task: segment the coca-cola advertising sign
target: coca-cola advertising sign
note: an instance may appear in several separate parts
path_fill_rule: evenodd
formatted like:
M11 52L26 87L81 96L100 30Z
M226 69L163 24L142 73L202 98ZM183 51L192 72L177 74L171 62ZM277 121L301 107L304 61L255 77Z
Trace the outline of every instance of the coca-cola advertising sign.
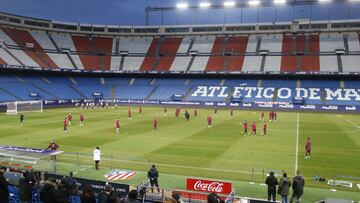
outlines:
M193 190L198 191L211 193L213 192L219 194L230 194L232 189L232 183L228 182L224 182L211 180L205 180L199 179L187 178L187 190Z

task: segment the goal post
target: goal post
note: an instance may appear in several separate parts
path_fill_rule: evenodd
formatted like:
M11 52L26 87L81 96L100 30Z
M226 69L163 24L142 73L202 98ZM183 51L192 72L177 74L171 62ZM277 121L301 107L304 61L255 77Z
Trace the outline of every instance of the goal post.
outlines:
M7 109L7 114L15 114L25 112L43 112L43 101L41 100L34 100L32 101L20 101L8 102L6 103Z

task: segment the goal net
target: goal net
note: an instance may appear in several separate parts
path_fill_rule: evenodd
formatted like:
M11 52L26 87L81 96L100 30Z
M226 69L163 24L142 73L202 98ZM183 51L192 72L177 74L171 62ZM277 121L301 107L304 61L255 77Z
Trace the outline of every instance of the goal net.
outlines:
M15 114L23 112L42 112L43 110L43 104L42 100L39 100L35 101L20 101L8 102L6 103L7 109L6 113L7 112L9 114Z

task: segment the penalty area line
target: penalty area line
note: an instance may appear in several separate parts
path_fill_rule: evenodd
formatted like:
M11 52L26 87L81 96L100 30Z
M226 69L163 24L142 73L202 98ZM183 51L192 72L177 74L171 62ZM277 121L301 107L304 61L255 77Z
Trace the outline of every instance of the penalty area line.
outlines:
M352 121L350 119L346 119L348 122L359 129L360 129L360 126L356 124Z

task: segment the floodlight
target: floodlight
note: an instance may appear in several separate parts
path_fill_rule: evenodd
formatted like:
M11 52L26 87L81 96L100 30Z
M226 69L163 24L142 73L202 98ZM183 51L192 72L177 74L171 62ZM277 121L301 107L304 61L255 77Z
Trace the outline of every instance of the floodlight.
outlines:
M234 7L235 6L235 2L233 1L226 1L225 3L224 1L224 6L227 7Z
M201 2L199 5L200 8L208 8L212 5L210 3L206 2Z
M258 6L260 3L260 1L256 0L252 0L247 3L251 6Z
M179 9L184 9L188 8L188 4L186 3L179 3L175 6Z
M286 2L286 0L274 0L274 4L285 4Z

